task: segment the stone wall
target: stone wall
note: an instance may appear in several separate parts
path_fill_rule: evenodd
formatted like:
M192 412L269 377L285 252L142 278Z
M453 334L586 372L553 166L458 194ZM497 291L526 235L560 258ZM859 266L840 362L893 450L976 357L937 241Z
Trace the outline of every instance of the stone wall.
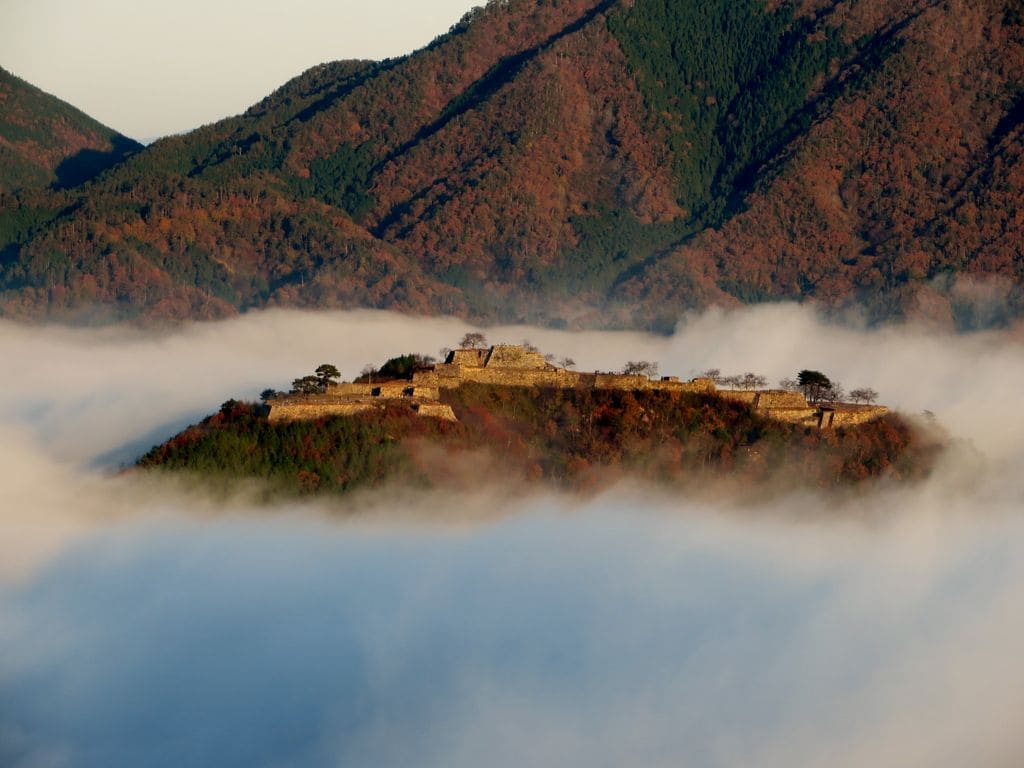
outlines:
M438 402L441 390L456 388L467 382L514 387L590 388L602 390L718 393L724 399L746 404L762 415L784 422L824 428L867 423L889 412L886 407L839 404L821 407L809 405L802 393L783 390L717 390L713 380L701 377L686 382L670 376L655 381L646 376L611 373L582 373L552 366L537 352L517 345L496 345L487 350L465 349L452 351L444 363L427 370L415 372L411 380L356 384L346 383L331 385L325 395L283 398L271 402L270 420L309 419L338 415L350 415L381 407L386 402L403 401L418 414L455 421L456 417L451 408Z
M458 349L450 352L444 363L452 365L462 365L478 367L482 367L486 361L490 350L484 349Z
M724 399L743 403L749 405L757 412L772 419L784 422L825 429L862 424L875 420L888 412L885 406L866 406L840 403L828 405L809 405L802 393L783 390L720 390L718 394Z
M484 367L493 368L533 369L538 370L550 367L543 355L536 351L517 345L496 345L491 348Z
M413 377L413 385L445 389L458 387L462 383L462 370L472 370L472 368L464 368L459 364L448 363L437 365L431 370L414 372Z
M458 420L451 406L445 404L433 403L421 403L414 406L414 409L419 416L436 418L454 422Z
M349 383L345 383L329 385L325 394L328 396L365 396L367 397L372 396L373 389L381 387L381 384L360 383Z
M271 401L268 422L278 422L296 420L314 420L320 418L339 416L350 416L374 410L382 410L387 403L395 403L397 399L382 397L334 397L330 395L315 395L307 397L298 397ZM435 390L435 397L425 401L417 398L404 398L396 402L404 404L420 416L439 418L452 421L458 421L450 406L437 403Z
M434 370L414 373L413 382L417 387L430 387L440 389L456 388L467 382L512 386L540 386L575 387L579 382L580 374L562 369L551 368L543 370L528 369L486 368L446 365L438 365Z
M788 423L815 427L819 426L821 413L819 410L809 406L799 408L774 408L758 412L774 420Z
M784 390L718 390L719 396L727 400L748 404L757 410L766 411L777 409L804 409L811 408L804 395L800 392Z
M271 402L268 417L268 422L278 422L296 420L312 420L320 418L338 416L349 416L375 409L379 407L372 403L364 402L337 402L314 400L310 399L276 402Z
M886 406L872 406L842 405L830 411L823 409L823 416L830 416L822 419L822 428L859 425L873 421L883 416L890 411Z
M567 370L554 368L546 369L532 369L494 368L467 368L462 370L462 381L504 386L574 388L580 383L580 374Z
M408 397L427 399L438 399L439 395L438 388L415 383L414 381L400 380L377 383L361 383L357 384L349 383L333 384L328 387L325 397L377 397L393 399Z
M709 393L715 391L714 383L709 379L700 378L690 381L682 381L672 378L657 380L641 375L631 375L611 373L597 373L593 385L597 389L684 392L704 392Z
M753 406L755 400L758 394L758 391L746 390L718 390L717 393L720 397L726 400L738 402Z
M466 382L506 386L571 388L584 387L599 389L692 392L715 392L714 383L709 379L700 378L689 381L680 381L676 379L653 380L645 376L604 373L583 373L549 366L543 369L530 369L491 367L480 368L447 364L435 366L434 370L414 373L413 382L417 387L432 387L440 389L456 388Z
M766 390L758 392L754 403L755 407L764 409L783 408L807 408L809 405L803 393L798 391L776 390Z

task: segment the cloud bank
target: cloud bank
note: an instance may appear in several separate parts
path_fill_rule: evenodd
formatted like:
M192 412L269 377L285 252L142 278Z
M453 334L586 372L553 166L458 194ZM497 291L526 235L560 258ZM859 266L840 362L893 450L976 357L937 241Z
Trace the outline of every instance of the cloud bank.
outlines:
M850 386L873 385L886 401L913 412L928 408L973 448L970 464L953 456L929 482L911 487L877 487L851 501L805 492L744 509L625 486L589 502L549 494L501 501L505 515L490 516L493 498L403 497L399 515L386 492L333 506L250 509L242 498L221 508L196 489L108 472L145 437L153 443L227 399L284 384L322 361L336 362L346 376L394 354L451 346L467 328L455 321L408 319L380 313L266 313L159 334L124 329L78 330L0 325L7 370L0 396L0 764L16 766L225 765L384 765L907 766L1018 765L1024 749L1017 731L1024 704L1024 608L1016 591L1024 578L1024 464L1015 394L1024 369L1022 342L1010 334L947 336L909 328L867 332L825 325L804 308L778 306L692 317L671 337L490 328L491 340L529 338L546 351L574 357L582 368L618 369L626 359L656 359L665 373L689 374L710 367L784 377L805 366L821 369Z

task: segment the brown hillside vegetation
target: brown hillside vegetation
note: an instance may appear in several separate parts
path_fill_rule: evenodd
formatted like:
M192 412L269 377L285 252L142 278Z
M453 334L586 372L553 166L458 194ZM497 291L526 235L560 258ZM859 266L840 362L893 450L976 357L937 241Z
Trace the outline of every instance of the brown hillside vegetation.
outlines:
M964 328L1003 322L1024 310L1021 194L1024 17L1019 0L714 0L700 5L660 0L492 0L423 50L400 60L328 63L304 73L240 116L158 142L84 188L57 192L23 192L0 203L0 312L25 318L89 312L157 318L214 317L265 305L389 308L494 320L668 328L685 309L744 302L807 298L836 309L861 304L876 321L917 313Z
M665 486L707 492L722 489L724 482L757 494L811 487L846 487L881 478L910 481L928 476L943 446L893 413L866 424L826 431L762 418L746 405L705 393L527 388L471 384L443 395L458 417L455 421L421 417L395 403L372 413L283 422L267 421L266 407L229 401L218 412L149 451L138 463L139 467L192 473L210 486L260 480L275 493L341 492L393 483L429 488L476 488L512 483L590 491L602 490L622 479L655 481Z
M73 186L89 179L120 161L128 154L142 148L138 143L106 127L69 105L0 68L0 194L52 186Z

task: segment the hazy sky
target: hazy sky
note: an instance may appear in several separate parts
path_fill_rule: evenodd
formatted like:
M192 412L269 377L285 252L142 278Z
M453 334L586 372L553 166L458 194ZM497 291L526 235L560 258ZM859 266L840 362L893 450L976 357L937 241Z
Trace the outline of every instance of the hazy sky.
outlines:
M219 0L0 0L0 66L82 109L105 124L135 138L146 139L186 130L241 111L304 69L322 62L348 58L383 58L405 54L425 44L456 22L470 8L483 2L470 0L249 0L245 3Z

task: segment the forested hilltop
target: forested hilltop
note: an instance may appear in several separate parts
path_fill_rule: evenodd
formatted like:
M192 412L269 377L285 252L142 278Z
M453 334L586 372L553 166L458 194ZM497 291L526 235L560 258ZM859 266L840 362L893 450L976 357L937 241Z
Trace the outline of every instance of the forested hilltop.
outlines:
M370 307L557 325L670 327L682 311L714 304L812 299L834 309L862 305L874 321L921 314L963 328L998 324L1021 314L1023 216L1024 13L1018 0L491 0L421 51L398 60L329 63L305 72L241 115L147 147L88 184L59 191L23 190L0 201L0 313L17 317L210 318L262 306Z
M928 475L940 446L894 413L869 423L828 431L778 422L755 413L748 405L703 393L510 387L471 383L442 394L458 421L422 417L397 402L372 412L292 422L268 422L266 406L229 400L218 412L153 449L138 461L139 467L182 473L201 480L207 487L232 491L242 482L259 481L268 494L338 493L390 483L422 488L460 489L519 482L541 487L597 491L627 477L695 491L729 481L756 493L805 487L851 486L877 477L908 481Z
M231 490L241 481L261 480L268 492L339 492L391 482L421 487L478 486L486 481L535 483L578 489L601 489L626 476L685 488L736 480L757 492L806 486L850 485L873 478L912 479L927 476L945 439L936 427L922 430L886 408L872 406L878 394L871 388L858 388L845 395L842 385L821 372L808 369L768 390L766 377L751 373L724 376L715 368L690 381L657 376L657 363L630 360L620 372L577 372L570 357L557 362L528 343L488 345L482 333L466 333L458 349L445 351L444 363L416 352L393 357L378 368L368 365L354 382L340 382L340 369L327 362L293 381L291 392L264 389L260 405L230 400L213 415L153 449L138 461L139 467L188 472Z

